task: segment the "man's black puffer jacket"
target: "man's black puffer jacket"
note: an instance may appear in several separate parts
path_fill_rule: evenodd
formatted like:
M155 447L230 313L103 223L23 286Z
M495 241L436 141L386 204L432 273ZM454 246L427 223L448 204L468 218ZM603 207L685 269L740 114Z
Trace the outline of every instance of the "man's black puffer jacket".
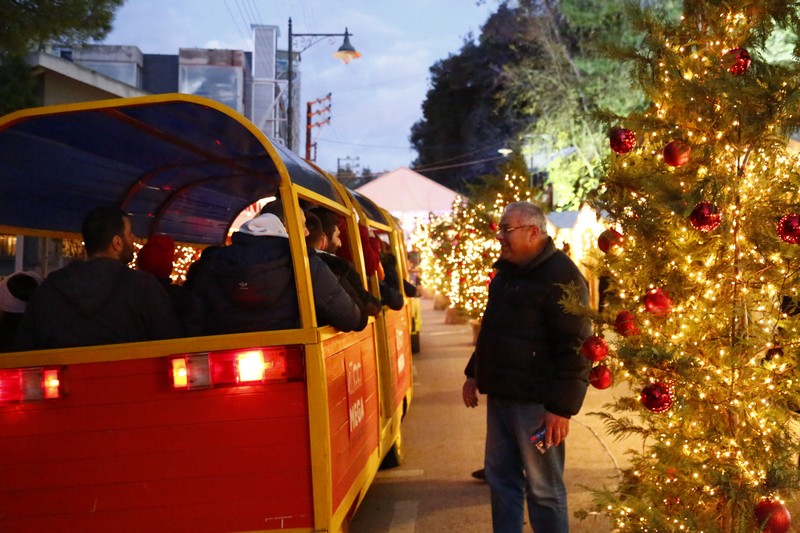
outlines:
M578 350L584 339L592 333L588 319L567 313L560 304L564 291L561 285L577 284L583 304L588 305L588 288L585 280L568 256L555 248L551 238L543 251L527 264L518 266L501 259L494 266L498 271L489 288L489 297L475 350L465 370L466 376L475 378L478 389L481 393L509 399L544 404L547 411L567 418L578 413L585 396L591 364Z

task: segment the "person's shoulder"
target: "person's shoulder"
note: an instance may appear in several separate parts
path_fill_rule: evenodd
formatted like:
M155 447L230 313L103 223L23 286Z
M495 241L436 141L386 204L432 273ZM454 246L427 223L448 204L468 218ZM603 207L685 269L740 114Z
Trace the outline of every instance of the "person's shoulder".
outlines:
M547 272L549 277L555 282L560 283L565 283L577 280L584 280L583 276L578 267L570 257L561 250L555 250L551 257L543 265Z

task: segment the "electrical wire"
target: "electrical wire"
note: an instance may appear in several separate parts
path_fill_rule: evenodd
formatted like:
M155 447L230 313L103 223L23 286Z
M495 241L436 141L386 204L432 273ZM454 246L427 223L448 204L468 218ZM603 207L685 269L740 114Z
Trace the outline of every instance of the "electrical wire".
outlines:
M229 5L227 0L222 0L230 16L233 23L240 35L245 42L247 39L246 34L247 32L243 33L236 18L233 13Z

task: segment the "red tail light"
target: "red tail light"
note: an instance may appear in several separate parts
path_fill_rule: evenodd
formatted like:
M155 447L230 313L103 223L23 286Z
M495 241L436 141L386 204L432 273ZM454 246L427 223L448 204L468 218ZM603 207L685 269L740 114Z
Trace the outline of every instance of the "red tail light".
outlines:
M59 398L63 395L61 379L61 370L57 368L37 368L5 369L0 370L0 404L17 403Z
M305 379L303 350L302 346L280 346L191 354L185 354L170 357L170 375L173 388L190 390L223 386L248 385L263 383L296 381Z

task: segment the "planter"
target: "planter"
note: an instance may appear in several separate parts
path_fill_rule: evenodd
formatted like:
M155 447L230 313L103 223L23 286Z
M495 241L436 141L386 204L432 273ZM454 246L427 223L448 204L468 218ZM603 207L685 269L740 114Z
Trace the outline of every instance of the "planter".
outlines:
M444 310L449 308L449 299L447 296L437 292L434 296L434 304L433 306L434 310Z
M455 325L460 324L466 324L468 319L459 311L453 308L447 308L445 312L445 324Z

